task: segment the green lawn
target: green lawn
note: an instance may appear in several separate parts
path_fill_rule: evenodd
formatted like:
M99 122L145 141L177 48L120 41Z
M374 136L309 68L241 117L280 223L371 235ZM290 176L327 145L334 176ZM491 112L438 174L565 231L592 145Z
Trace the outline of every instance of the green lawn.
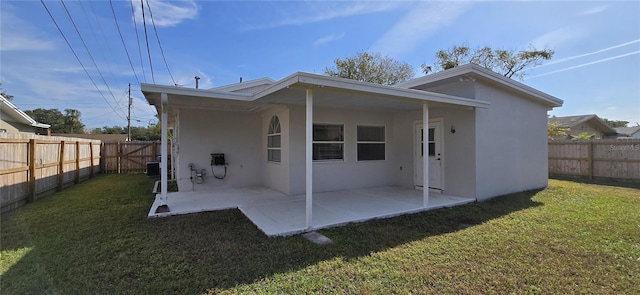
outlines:
M153 199L150 193L152 182L143 175L103 175L1 216L0 293L5 294L124 294L279 293L360 294L463 293L468 294L543 293L638 294L640 290L640 187L630 188L552 180L548 189L502 197L486 202L351 225L320 231L335 242L330 245L316 245L299 236L268 239L237 210L196 214L158 219L147 219L146 215Z

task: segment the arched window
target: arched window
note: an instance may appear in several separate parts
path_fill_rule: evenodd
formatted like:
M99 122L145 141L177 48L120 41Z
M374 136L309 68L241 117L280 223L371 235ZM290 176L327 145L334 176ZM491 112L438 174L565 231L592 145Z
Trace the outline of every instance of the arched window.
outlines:
M271 119L269 125L267 137L267 158L269 162L281 162L281 129L280 122L278 117L274 115Z

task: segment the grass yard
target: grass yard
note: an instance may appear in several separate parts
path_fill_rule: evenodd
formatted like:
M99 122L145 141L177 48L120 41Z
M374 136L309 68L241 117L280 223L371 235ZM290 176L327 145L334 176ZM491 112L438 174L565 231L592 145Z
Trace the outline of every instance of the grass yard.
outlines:
M300 236L268 238L258 230L237 210L196 214L158 219L147 219L146 215L153 199L150 193L153 182L143 175L105 175L85 182L1 216L0 293L5 294L92 294L313 293L324 294L345 293L358 294L463 293L468 294L543 293L640 294L640 187L620 187L555 180L545 190L505 196L486 202L351 225L320 231L334 241L332 245L317 246Z

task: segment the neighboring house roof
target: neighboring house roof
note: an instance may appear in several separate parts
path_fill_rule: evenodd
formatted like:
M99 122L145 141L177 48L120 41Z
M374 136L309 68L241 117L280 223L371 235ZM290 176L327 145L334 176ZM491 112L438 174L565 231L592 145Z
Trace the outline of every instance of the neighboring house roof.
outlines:
M608 134L617 134L616 130L607 124L595 114L590 114L588 115L567 116L561 117L552 117L548 118L548 122L559 122L560 126L566 128L571 128L580 124L589 122L593 128L603 133Z
M54 133L56 134L52 134L52 136L58 136L78 138L97 140L101 140L103 142L111 142L126 141L127 139L127 134L72 134L58 133Z
M420 89L425 89L449 83L453 81L460 81L463 79L483 79L496 84L506 87L526 96L534 99L550 107L559 107L563 105L563 100L550 95L507 77L504 76L478 65L472 63L460 66L414 79L398 84L397 87Z
M629 137L633 137L635 135L640 135L640 126L634 126L630 127L620 127L614 128L616 132L620 135Z
M46 128L44 129L51 128L49 124L40 123L36 121L14 105L7 99L4 96L0 95L0 108L7 114L11 117L13 121L27 125L40 128Z
M141 83L141 89L150 104L154 105L161 113L161 93L168 93L168 105L185 107L243 111L252 111L271 104L305 104L305 89L314 89L314 105L332 107L365 107L404 110L414 110L421 107L416 103L424 102L434 105L442 104L464 107L471 107L486 108L491 104L481 100L460 97L425 91L358 81L302 72L298 72L278 81L255 93L230 92L229 89L237 89L232 87L226 88L222 87L208 90Z

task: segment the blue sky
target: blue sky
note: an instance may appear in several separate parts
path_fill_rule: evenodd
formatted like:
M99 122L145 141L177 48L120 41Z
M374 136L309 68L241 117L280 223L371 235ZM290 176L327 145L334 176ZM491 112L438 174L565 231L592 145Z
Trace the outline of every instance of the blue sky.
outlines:
M78 108L88 128L126 124L127 84L131 82L133 99L132 124L142 126L156 121L154 109L147 104L139 90L139 82L195 87L194 76L201 77L200 88L208 88L264 77L280 79L297 71L320 73L337 58L348 57L362 51L377 52L411 64L420 77L420 64L433 62L436 51L460 44L522 50L530 45L556 50L554 58L545 65L529 70L523 83L565 100L564 106L549 113L558 116L596 113L601 117L640 123L640 1L616 2L573 1L551 2L529 1L508 2L340 1L144 1L150 5L165 60L165 65L148 12L145 13L153 78L144 35L140 1L133 0L133 13L130 1L113 1L113 13L109 1L48 1L44 2L91 78L85 72L40 1L4 1L0 3L0 77L4 91L15 96L14 103L23 110L39 108ZM78 34L64 8L63 2L78 30ZM114 20L114 12L122 35L121 39ZM130 65L125 46L131 59Z

